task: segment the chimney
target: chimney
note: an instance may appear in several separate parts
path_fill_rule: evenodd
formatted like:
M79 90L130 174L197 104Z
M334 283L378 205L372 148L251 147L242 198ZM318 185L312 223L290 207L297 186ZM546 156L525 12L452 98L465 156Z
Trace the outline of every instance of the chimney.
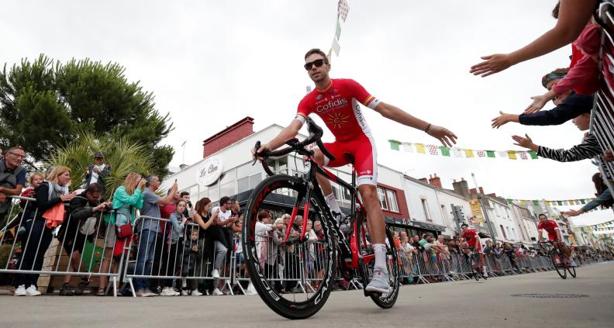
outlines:
M442 189L442 186L440 177L437 176L437 174L433 174L435 175L431 176L428 183L433 186L437 188Z
M467 181L463 179L459 180L461 181L454 181L453 184L453 188L456 193L461 195L465 197L466 198L470 198L470 195Z
M220 150L250 135L254 133L253 129L254 119L250 117L246 117L244 118L221 131L208 138L203 141L203 158L206 158L214 154Z

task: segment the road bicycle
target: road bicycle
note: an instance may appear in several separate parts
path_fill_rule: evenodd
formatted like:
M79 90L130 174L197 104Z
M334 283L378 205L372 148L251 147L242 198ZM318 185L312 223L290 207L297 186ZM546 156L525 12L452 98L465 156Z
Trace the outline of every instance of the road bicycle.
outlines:
M572 261L572 258L569 258L562 253L558 247L556 247L552 241L546 241L544 242L539 242L540 246L550 258L555 269L558 275L563 279L567 279L567 273L574 278L576 278L576 270L574 265L571 265Z
M465 258L467 262L467 265L471 267L472 273L473 278L478 282L480 278L487 279L487 275L483 275L483 268L481 267L480 254L472 249L467 247L464 251L465 251Z
M346 182L318 164L314 158L314 152L310 147L315 143L327 157L334 159L321 142L323 130L308 118L307 123L309 136L302 141L295 139L288 141L284 149L258 154L264 169L269 177L259 183L252 192L246 209L242 234L244 252L252 283L263 301L277 314L290 319L302 319L310 317L320 310L337 284L349 285L359 288L371 281L375 259L366 222L366 214L361 204L356 186L356 173L353 169L351 183ZM395 304L400 288L398 261L391 228L386 225L387 264L391 289L386 293L363 293L383 309L391 308ZM350 213L341 219L345 224L341 225L333 215L326 202L316 178L318 173L340 186L349 193ZM271 170L268 161L277 157L283 157L293 152L304 157L306 172L294 175L276 174ZM281 212L291 212L285 231L277 230L271 225L258 225L258 214L264 209ZM307 228L309 220L319 229L317 240ZM297 221L301 223L295 231L290 232ZM271 234L282 235L281 239L272 239ZM266 233L256 235L264 226ZM254 149L261 147L259 141ZM347 228L342 231L341 226Z

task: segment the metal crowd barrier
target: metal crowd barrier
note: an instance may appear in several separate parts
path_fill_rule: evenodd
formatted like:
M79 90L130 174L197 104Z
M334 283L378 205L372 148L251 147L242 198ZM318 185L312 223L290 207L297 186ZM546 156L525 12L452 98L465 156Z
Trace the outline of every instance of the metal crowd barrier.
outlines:
M90 278L94 277L110 279L111 283L107 288L112 286L115 294L117 293L117 285L123 261L121 257L112 257L115 245L107 244L110 227L104 224L104 216L110 213L98 213L90 219L82 220L73 219L72 214L68 214L61 226L53 230L51 244L46 244L43 239L45 233L38 236L33 235L34 224L42 224L34 221L37 214L35 199L15 196L12 200L13 204L6 218L6 222L0 231L0 252L4 256L0 256L0 273L12 274L13 283L18 278L17 274L26 274L44 276L38 278L37 287L44 278L55 276L61 276L80 277L85 283L85 287L89 287ZM117 270L112 269L119 266Z
M452 252L448 254L436 254L433 256L430 251L415 251L407 252L399 248L399 266L403 283L422 283L426 284L436 282L454 281L470 279L473 272L469 258L462 253ZM524 254L519 256L514 255L510 256L504 253L497 256L491 253L484 256L484 265L487 276L493 277L516 274L549 271L554 269L550 258L546 256Z
M602 150L614 150L614 2L610 0L602 2L597 12L597 16L603 31L600 53L601 77L601 85L599 89L595 94L595 104L591 114L591 124L590 131L595 135ZM598 159L600 170L607 183L609 188L613 191L614 183L614 162L609 162Z
M135 279L147 280L150 288L157 287L169 287L179 289L186 287L190 284L192 290L197 289L193 283L208 280L214 281L214 287L233 295L233 287L236 268L233 268L237 262L234 246L234 239L230 239L231 243L225 251L215 243L213 243L210 253L201 237L201 229L199 225L192 223L186 223L177 240L172 241L172 225L169 219L141 216L135 220L133 227L134 235L124 249L127 261L125 268L124 277L129 285L133 296L136 296ZM219 277L214 278L212 273L215 268L219 270ZM221 264L218 268L214 265L218 260ZM143 238L151 234L152 239ZM139 265L139 261L145 263L145 265Z

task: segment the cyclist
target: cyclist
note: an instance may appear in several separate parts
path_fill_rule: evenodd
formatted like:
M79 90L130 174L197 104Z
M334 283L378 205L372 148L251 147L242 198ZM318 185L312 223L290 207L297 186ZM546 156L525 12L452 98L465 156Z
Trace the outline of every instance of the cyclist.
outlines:
M571 249L565 243L563 239L562 234L556 221L548 218L545 214L539 214L538 233L540 243L543 239L543 235L542 231L545 230L548 235L548 240L552 242L554 247L556 247L564 256L563 260L565 265L574 265L568 261L571 257Z
M315 85L315 89L306 95L299 104L297 114L290 124L275 137L255 151L256 154L274 150L296 136L309 114L315 113L320 116L335 137L335 142L325 144L326 149L334 156L333 160L326 158L319 149L315 149L314 157L319 164L331 167L338 167L349 163L352 158L357 174L357 185L365 208L375 255L375 262L373 280L366 286L366 291L387 293L390 288L386 263L385 227L384 216L378 199L377 188L377 157L374 140L360 108L359 103L376 111L386 118L423 131L441 141L445 146L452 146L456 141L456 135L445 128L428 123L374 97L355 81L350 79L330 79L329 74L331 66L324 52L319 49L311 49L304 56L305 62L304 66ZM342 214L334 196L330 182L322 176L318 176L319 183L334 217L339 221Z
M484 256L482 248L480 241L480 237L475 229L469 227L467 223L462 223L461 228L462 232L461 237L466 241L468 249L469 249L476 254L479 254L479 258L478 265L474 269L478 272L482 271L481 273L483 278L487 278L486 269L484 263Z

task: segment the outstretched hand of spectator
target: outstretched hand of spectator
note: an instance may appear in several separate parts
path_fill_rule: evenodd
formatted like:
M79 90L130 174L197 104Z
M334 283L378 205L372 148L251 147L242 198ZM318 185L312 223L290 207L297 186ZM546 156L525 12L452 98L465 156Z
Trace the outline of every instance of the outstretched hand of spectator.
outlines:
M443 127L435 125L431 125L427 130L427 134L438 139L444 146L451 147L456 143L457 136L449 130Z
M578 215L582 214L582 211L576 210L570 210L568 211L562 211L561 214L568 217L578 216Z
M537 112L541 110L550 99L544 95L539 95L541 96L535 96L530 98L534 101L525 109L524 113L529 114Z
M518 122L518 115L505 113L501 111L499 111L499 116L493 119L492 120L492 125L491 123L492 128L497 128L497 129L507 123L512 122Z
M533 143L532 139L526 134L525 133L525 137L520 136L516 135L512 136L512 139L516 142L515 145L519 146L536 151L537 151L538 146L537 145Z
M507 54L495 54L481 57L482 61L481 63L471 66L470 73L484 77L497 73L504 70L508 68L514 64L509 55Z

